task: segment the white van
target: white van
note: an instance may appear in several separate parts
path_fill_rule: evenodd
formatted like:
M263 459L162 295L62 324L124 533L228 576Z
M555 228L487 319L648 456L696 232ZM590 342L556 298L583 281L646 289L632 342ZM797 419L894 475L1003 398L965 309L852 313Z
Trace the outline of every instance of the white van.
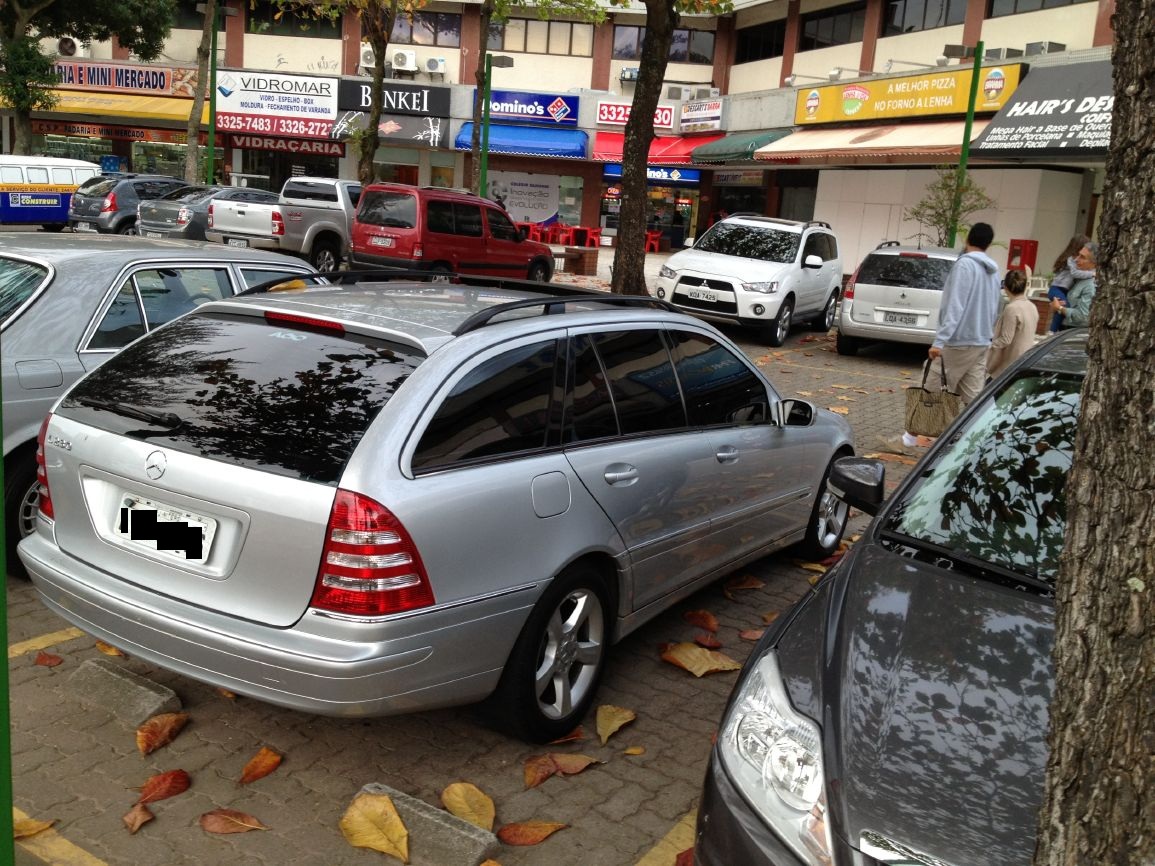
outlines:
M99 164L75 159L40 156L0 155L0 224L42 225L45 229L59 231L67 224L71 197L81 183L102 173Z

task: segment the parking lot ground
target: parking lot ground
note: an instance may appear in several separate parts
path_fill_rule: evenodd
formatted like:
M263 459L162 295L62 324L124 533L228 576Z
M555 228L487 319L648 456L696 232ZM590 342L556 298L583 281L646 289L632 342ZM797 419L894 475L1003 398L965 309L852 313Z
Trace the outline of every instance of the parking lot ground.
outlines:
M721 651L741 663L754 645L738 632L762 627L766 617L782 612L809 590L814 573L800 568L789 550L756 562L733 575L754 577L763 586L728 592L722 580L672 608L615 646L597 703L630 708L638 718L600 745L591 711L581 741L546 747L525 745L491 729L471 707L380 719L338 720L300 714L220 692L131 658L112 661L177 693L191 722L171 744L143 758L135 746L133 730L107 709L88 703L72 686L71 676L85 660L104 658L92 638L77 632L41 606L28 582L10 577L7 586L15 808L33 818L56 821L52 831L67 847L34 857L31 843L20 847L21 865L200 866L207 864L342 866L394 862L377 852L349 847L337 825L351 799L365 784L379 782L436 806L443 788L455 781L473 782L496 802L496 826L525 821L561 822L568 826L534 847L502 846L498 863L561 866L666 866L672 864L695 809L709 751L736 673L718 673L698 678L660 659L660 645L693 639L700 631L683 618L689 610L709 610L717 619ZM836 355L831 337L798 328L781 350L759 346L741 331L729 331L785 396L800 396L843 412L854 427L857 453L877 453L877 437L900 434L904 385L909 383L926 351L918 347L877 347L850 359ZM149 776L178 768L191 774L189 791L150 806L156 818L131 836L122 822ZM555 777L526 790L522 768L527 758L548 752L581 753L600 761L577 775ZM210 835L198 827L199 815L221 807L251 813L271 829L227 836ZM237 784L242 768L264 746L285 756L277 771L247 786ZM890 455L888 486L909 470L909 459ZM62 658L55 668L35 664L41 650ZM421 838L410 838L411 862L422 863ZM857 514L848 533L860 532L867 520Z

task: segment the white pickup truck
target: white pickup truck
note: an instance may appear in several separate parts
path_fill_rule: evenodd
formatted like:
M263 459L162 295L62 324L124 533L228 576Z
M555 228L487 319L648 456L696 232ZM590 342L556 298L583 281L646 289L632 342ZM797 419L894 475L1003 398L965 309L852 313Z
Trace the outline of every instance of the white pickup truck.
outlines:
M238 200L216 200L210 205L206 233L207 240L239 247L250 247L280 251L307 259L319 272L336 270L349 249L351 227L361 190L360 182L327 178L298 177L286 181L276 204L246 202Z

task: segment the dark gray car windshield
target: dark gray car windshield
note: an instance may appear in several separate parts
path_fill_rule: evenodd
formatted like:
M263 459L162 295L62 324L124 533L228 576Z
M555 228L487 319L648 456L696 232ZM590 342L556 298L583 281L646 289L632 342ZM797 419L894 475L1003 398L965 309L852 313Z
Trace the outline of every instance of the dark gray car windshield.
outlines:
M8 258L0 258L0 325L4 324L36 291L48 277L48 269L42 265Z
M1002 569L1031 577L1053 586L1063 545L1066 518L1065 485L1073 454L1082 377L1063 373L1026 371L1003 387L974 417L889 516L884 529Z
M357 219L363 223L385 227L404 228L415 228L417 216L417 201L415 196L405 193L378 191L368 191L362 196Z
M723 222L715 224L693 247L698 250L780 263L793 262L797 255L801 235L768 227Z
M891 254L875 253L867 256L860 268L856 280L856 284L864 284L942 290L954 260L931 257L925 254Z
M382 340L245 316L192 314L156 331L118 354L79 383L60 406L60 414L92 426L167 448L290 477L336 485L343 468L371 422L424 357L411 348Z

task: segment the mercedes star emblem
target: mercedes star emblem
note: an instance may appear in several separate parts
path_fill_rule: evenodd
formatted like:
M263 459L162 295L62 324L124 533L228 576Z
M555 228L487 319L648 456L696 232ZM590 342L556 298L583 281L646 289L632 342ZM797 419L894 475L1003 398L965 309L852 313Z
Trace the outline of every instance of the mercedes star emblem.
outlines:
M146 475L152 480L159 480L164 474L167 467L167 459L165 455L162 451L157 450L149 454L145 462L145 467Z

